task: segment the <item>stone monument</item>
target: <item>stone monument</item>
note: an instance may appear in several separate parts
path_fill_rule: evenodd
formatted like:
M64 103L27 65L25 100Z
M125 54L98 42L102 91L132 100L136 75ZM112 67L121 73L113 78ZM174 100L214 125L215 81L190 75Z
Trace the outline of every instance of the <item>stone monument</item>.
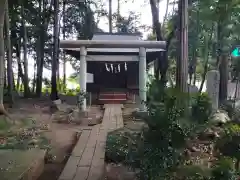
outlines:
M194 85L189 84L188 87L188 92L191 93L198 93L199 91L198 87Z
M215 113L218 109L219 101L219 89L220 79L220 75L219 71L215 70L212 70L207 73L207 85L206 83L207 92L212 102L212 108L214 112L215 110Z

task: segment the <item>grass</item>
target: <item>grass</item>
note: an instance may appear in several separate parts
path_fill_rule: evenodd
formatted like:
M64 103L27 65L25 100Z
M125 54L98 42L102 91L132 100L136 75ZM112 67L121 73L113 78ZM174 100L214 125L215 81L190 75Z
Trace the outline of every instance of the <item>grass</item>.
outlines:
M2 118L0 120L0 141L1 139L0 145L0 149L22 149L35 148L48 149L49 143L47 139L43 136L43 134L38 132L39 128L39 127L36 126L35 120L31 118L27 118L23 119L14 125Z
M11 125L5 118L5 117L1 118L0 119L0 131L2 131L9 130L11 126Z

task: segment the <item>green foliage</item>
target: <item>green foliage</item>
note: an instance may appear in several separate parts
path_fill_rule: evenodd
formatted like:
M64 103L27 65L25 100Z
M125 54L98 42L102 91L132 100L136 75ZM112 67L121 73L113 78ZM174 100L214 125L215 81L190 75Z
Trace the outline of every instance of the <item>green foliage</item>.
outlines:
M145 120L149 128L145 130L139 144L138 150L140 161L139 168L141 169L140 178L145 179L168 179L174 171L183 161L183 151L187 141L196 129L198 121L206 122L209 117L211 111L209 98L204 94L197 95L197 98L193 104L194 104L193 112L190 112L189 106L189 95L174 88L165 88L160 82L154 81L149 87L147 106L149 114L148 118ZM202 116L196 118L196 114ZM195 121L191 120L195 117Z
M196 119L199 123L203 123L207 122L212 112L212 108L211 101L209 97L206 93L198 93L194 96L193 100L194 99L192 106L192 113L193 119Z
M143 119L149 127L144 129L141 133L136 136L129 134L121 134L109 135L107 145L106 156L111 158L114 162L122 162L127 164L134 168L140 169L139 178L142 179L148 179L159 180L172 179L174 173L184 161L183 151L189 138L196 133L196 129L200 128L199 124L204 124L208 119L211 113L211 104L209 98L205 93L196 95L192 104L193 108L188 107L190 99L189 95L174 88L166 88L159 82L154 80L148 87L148 99L146 103L148 110L148 116ZM193 173L186 179L204 179L205 175L201 175L201 173L194 173L198 170L192 170Z
M206 167L198 165L183 165L185 166L180 166L177 171L177 177L175 177L175 179L182 180L205 180L209 179L209 178L211 174L211 170Z
M181 163L182 158L181 149L185 146L186 140L191 129L186 122L185 115L186 111L188 111L187 104L187 95L173 88L170 88L166 90L160 85L159 90L163 91L160 93L156 91L151 94L153 99L161 101L148 101L147 104L149 113L149 117L145 120L149 128L143 132L143 137L141 145L139 149L140 157L140 167L141 171L140 175L141 179L165 179L171 171L175 168ZM153 86L150 90L157 90Z
M67 89L66 91L66 95L71 96L75 96L80 92L78 90L72 89Z
M11 124L7 122L5 118L4 120L5 117L1 117L3 118L0 118L0 131L7 130L9 129L11 125L9 125Z
M105 159L108 161L118 163L120 162L127 165L139 164L139 158L137 152L137 147L138 149L137 142L139 138L139 134L138 133L122 132L121 133L121 129L113 132L108 135L106 145Z
M124 162L128 153L128 139L122 135L118 135L120 134L116 135L108 135L106 143L106 149L105 156L107 161L112 161L117 163L120 162Z
M230 124L225 127L224 133L220 139L216 142L216 149L219 150L222 155L227 156L231 158L237 159L239 162L240 158L240 151L239 147L240 141L240 125L238 124Z
M212 174L211 180L237 180L237 174L233 167L233 160L228 158L221 158L221 159L217 161L216 165L213 167L212 171L211 175Z
M136 12L130 11L128 17L124 17L120 15L116 14L113 15L113 19L115 20L116 18L116 27L118 30L118 32L125 33L135 33L139 32L139 28L141 27L136 27L141 25L139 25L140 15L135 13Z
M23 150L31 148L34 148L49 149L49 142L40 130L42 128L36 124L35 120L31 119L23 119L16 125L14 125L7 121L3 119L0 119L0 149L19 149Z

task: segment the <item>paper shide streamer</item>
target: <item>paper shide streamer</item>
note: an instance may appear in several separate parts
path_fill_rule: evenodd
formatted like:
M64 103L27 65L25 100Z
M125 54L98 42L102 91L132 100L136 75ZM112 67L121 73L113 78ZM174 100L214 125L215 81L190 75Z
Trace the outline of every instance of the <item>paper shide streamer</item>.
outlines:
M106 71L114 73L120 73L121 71L121 64L119 64L115 65L111 63L112 64L105 63L105 67ZM125 61L124 66L125 71L127 71L127 64Z

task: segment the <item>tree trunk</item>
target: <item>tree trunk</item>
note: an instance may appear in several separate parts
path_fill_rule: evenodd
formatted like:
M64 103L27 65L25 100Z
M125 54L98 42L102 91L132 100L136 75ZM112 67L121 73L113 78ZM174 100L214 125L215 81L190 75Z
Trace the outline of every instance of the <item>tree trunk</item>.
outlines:
M66 53L63 49L63 91L65 94L66 90ZM67 39L66 38L66 28L65 30L66 26L65 28L66 18L66 2L67 1L63 0L63 27L62 31L63 35L63 40Z
M184 92L188 92L188 82L187 84L188 78L188 0L180 0L179 3L179 11L180 25L179 39L179 51L180 49L179 55L177 59L176 82L176 87L180 90Z
M18 74L21 79L23 84L25 84L25 80L23 71L21 63L21 49L20 40L18 40L16 47L16 55L18 67Z
M32 83L32 93L36 92L35 91L36 83L36 70L35 70L37 66L36 64L37 64L35 60L34 65L34 75Z
M220 76L219 95L220 104L221 103L222 103L226 101L227 100L228 92L227 94L228 90L228 56L226 55L221 55L220 60L219 68Z
M45 27L45 17L44 19L41 15L43 14L42 9L43 9L43 12L46 8L46 5L45 0L41 0L39 0L39 13L40 17L39 22L40 20L39 29L39 37L37 41L37 65L36 82L36 96L39 97L41 96L42 88L42 76L43 70L44 52L44 48L45 34L44 29L45 31L44 25ZM43 1L43 8L42 6L42 1Z
M7 43L7 74L8 86L8 90L9 102L12 106L13 102L13 82L14 82L13 78L13 74L12 67L13 67L12 62L12 52L11 41L9 29L10 26L9 21L10 23L9 14L8 5L8 1L6 1L5 8L5 28Z
M23 63L24 67L24 97L28 97L29 95L30 90L29 89L29 84L28 71L28 67L27 50L27 32L25 22L24 6L22 3L21 11L22 21L23 37L23 53L24 65Z
M167 0L166 10L165 13L163 21L164 24L166 21L168 16L169 2L171 0Z
M223 20L218 20L217 29L217 37L218 47L217 64L218 69L219 67L220 77L219 94L219 99L220 103L224 103L223 102L228 99L227 98L228 78L228 57L224 54L222 49L223 45Z
M7 88L7 72L5 66L4 67L4 89Z
M206 75L208 70L208 66L209 56L208 57L209 52L207 48L205 51L206 51L205 54L206 52L205 58L204 71L202 75L202 79L199 90L200 94L202 92L203 86L205 82L206 78Z
M159 21L159 10L157 5L157 1L155 0L150 0L151 11L152 13L153 25L154 33L156 33L157 42L158 41L162 41L163 39L161 31L161 25Z
M121 22L120 17L121 17L120 10L120 0L117 0L117 32L120 32L121 31L119 26L120 24L120 20Z
M53 53L52 68L51 86L51 100L55 100L58 99L57 84L57 71L56 73L57 67L58 57L59 45L58 47L59 39L59 0L54 0L54 49Z
M166 51L164 52L159 52L159 55L157 59L154 64L154 71L155 79L160 80L160 74L161 76L161 82L164 84L166 84L167 80L167 76L168 64L168 49L173 38L175 34L176 28L177 27L175 24L173 29L166 39ZM161 24L159 22L159 9L157 4L159 4L159 1L154 0L150 0L151 9L153 22L153 26L154 32L156 35L157 42L158 41L162 41L164 40L162 34L161 28Z
M213 23L210 36L208 38L208 34L206 35L204 39L205 41L204 58L205 62L204 67L204 71L202 75L202 80L200 85L199 92L202 92L203 86L205 82L206 78L206 75L208 71L209 54L209 50L211 45L212 45L212 41L214 28L214 24Z
M4 80L4 76L5 60L4 43L4 29L3 31L4 23L5 8L6 2L8 0L1 0L0 3L0 106L3 107L3 96Z
M4 43L4 27L3 29L4 23L5 9L6 3L7 5L7 0L1 0L0 3L0 114L4 114L5 116L9 117L9 115L6 111L3 104L3 99L4 81L4 74L5 60Z
M41 14L42 15L40 21L39 27L40 27L38 43L37 54L37 66L36 85L36 96L39 97L41 96L42 90L42 77L44 61L45 47L46 32L48 27L51 15L51 11L54 0L51 0L49 9L48 9L47 10L47 5L48 1L44 0L38 0L40 5L39 8L39 14ZM43 7L42 5L42 1L43 1ZM49 12L47 11L49 10Z
M16 88L17 92L19 92L20 86L20 81L19 70L18 72L17 83Z
M197 56L197 50L198 44L199 28L200 19L199 16L199 9L197 9L197 23L196 34L193 45L192 54L192 59L189 66L189 74L190 84L194 84L195 86L196 80L196 72ZM192 81L193 79L193 83Z
M43 66L44 56L44 52L41 51L44 51L44 44L42 39L44 37L41 34L40 37L42 37L42 38L39 38L37 44L38 42L37 51L37 65L36 82L36 96L39 97L41 96L42 88L42 80Z
M157 35L156 36L157 41L162 41L163 39L161 31L161 26L159 22L159 11L157 3L159 3L155 0L150 0L151 11L152 13L153 29L153 33ZM163 53L161 52L160 51L159 56L154 62L154 73L155 79L159 80L160 78L160 62L163 58Z
M112 0L109 0L109 32L112 33Z

